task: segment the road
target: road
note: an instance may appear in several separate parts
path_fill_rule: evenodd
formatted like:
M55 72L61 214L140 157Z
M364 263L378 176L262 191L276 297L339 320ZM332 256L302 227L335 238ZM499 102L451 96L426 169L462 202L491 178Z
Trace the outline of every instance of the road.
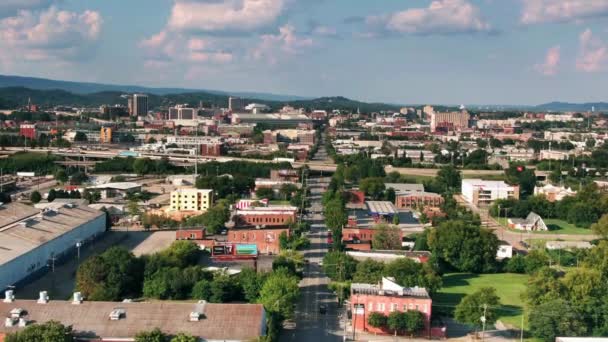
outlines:
M295 321L296 325L294 330L284 330L280 340L287 341L307 342L312 341L343 341L343 331L340 324L340 310L335 294L328 289L329 279L324 274L320 263L328 249L327 238L328 236L323 217L321 199L324 189L330 181L329 177L321 178L308 178L308 185L311 194L309 198L311 204L307 208L308 213L307 220L311 222L311 229L309 236L311 243L309 248L303 251L304 256L307 262L303 273L303 277L299 285L301 292L300 300L296 308ZM327 155L322 143L312 161L327 162ZM319 308L322 303L328 308L326 313L320 313Z

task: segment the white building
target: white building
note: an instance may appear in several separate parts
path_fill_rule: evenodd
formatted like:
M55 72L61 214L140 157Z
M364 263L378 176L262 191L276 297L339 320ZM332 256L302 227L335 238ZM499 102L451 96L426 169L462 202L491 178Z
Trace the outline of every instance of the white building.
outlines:
M468 202L474 205L487 205L498 199L519 198L519 186L512 186L507 184L503 181L487 181L479 179L462 179L462 197Z
M577 192L571 189L572 188L567 188L559 186L555 186L550 184L547 184L541 187L536 186L534 189L534 195L543 195L551 202L560 201L564 198L568 196L574 196Z
M513 254L513 247L506 243L504 243L500 245L497 251L496 259L501 260L507 258L512 258Z
M172 211L197 211L202 212L208 210L212 204L213 190L207 189L183 188L171 192L170 209Z
M83 205L72 203L58 203L41 210L19 203L11 203L0 206L0 289L6 289L38 274L60 262L62 258L68 257L69 252L75 251L78 243L82 244L103 233L106 229L106 215L102 212Z
M539 160L566 160L570 157L569 156L571 153L567 151L549 150L540 150Z

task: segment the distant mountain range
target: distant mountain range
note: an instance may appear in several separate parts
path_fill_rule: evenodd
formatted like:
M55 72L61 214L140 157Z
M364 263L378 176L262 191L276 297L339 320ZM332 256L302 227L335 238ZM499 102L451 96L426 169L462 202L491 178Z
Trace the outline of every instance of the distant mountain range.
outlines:
M158 88L129 85L116 85L96 83L54 80L41 78L6 75L0 75L0 88L5 87L20 87L39 90L62 90L77 94L87 94L110 91L114 92L137 93L142 93L158 95L163 95L189 93L197 93L202 92L219 95L234 96L272 101L306 100L311 98L297 96L252 92L229 92L216 90L200 89L174 88Z
M563 112L567 111L576 112L586 112L592 110L606 112L608 111L608 102L577 103L557 102L551 102L549 103L543 104L533 107L534 110L543 111L550 111Z

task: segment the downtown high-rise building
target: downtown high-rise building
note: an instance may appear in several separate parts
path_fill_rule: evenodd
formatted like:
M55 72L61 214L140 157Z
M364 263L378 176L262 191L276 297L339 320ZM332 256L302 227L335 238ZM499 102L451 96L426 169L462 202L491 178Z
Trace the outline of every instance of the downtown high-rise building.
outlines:
M131 99L130 106L131 104L130 110L130 114L133 116L146 116L148 112L148 96L144 94L134 94Z

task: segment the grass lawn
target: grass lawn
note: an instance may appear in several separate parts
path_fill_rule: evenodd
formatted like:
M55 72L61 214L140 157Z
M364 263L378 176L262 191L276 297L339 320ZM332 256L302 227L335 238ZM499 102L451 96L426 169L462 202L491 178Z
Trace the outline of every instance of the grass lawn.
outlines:
M502 306L499 310L499 319L503 322L517 327L521 327L522 310L524 303L520 295L525 292L529 275L503 273L501 274L482 274L452 273L443 275L443 287L433 298L433 310L436 312L442 311L448 313L453 312L454 307L458 304L465 295L472 293L483 287L494 287L500 299Z
M590 229L578 227L567 222L562 220L556 219L545 219L544 221L550 231L524 232L525 234L544 235L558 234L579 235L590 235L594 233ZM503 217L497 220L502 226L507 226L507 220ZM519 232L518 230L513 230Z
M269 203L271 205L290 205L290 201L284 200L270 200Z

